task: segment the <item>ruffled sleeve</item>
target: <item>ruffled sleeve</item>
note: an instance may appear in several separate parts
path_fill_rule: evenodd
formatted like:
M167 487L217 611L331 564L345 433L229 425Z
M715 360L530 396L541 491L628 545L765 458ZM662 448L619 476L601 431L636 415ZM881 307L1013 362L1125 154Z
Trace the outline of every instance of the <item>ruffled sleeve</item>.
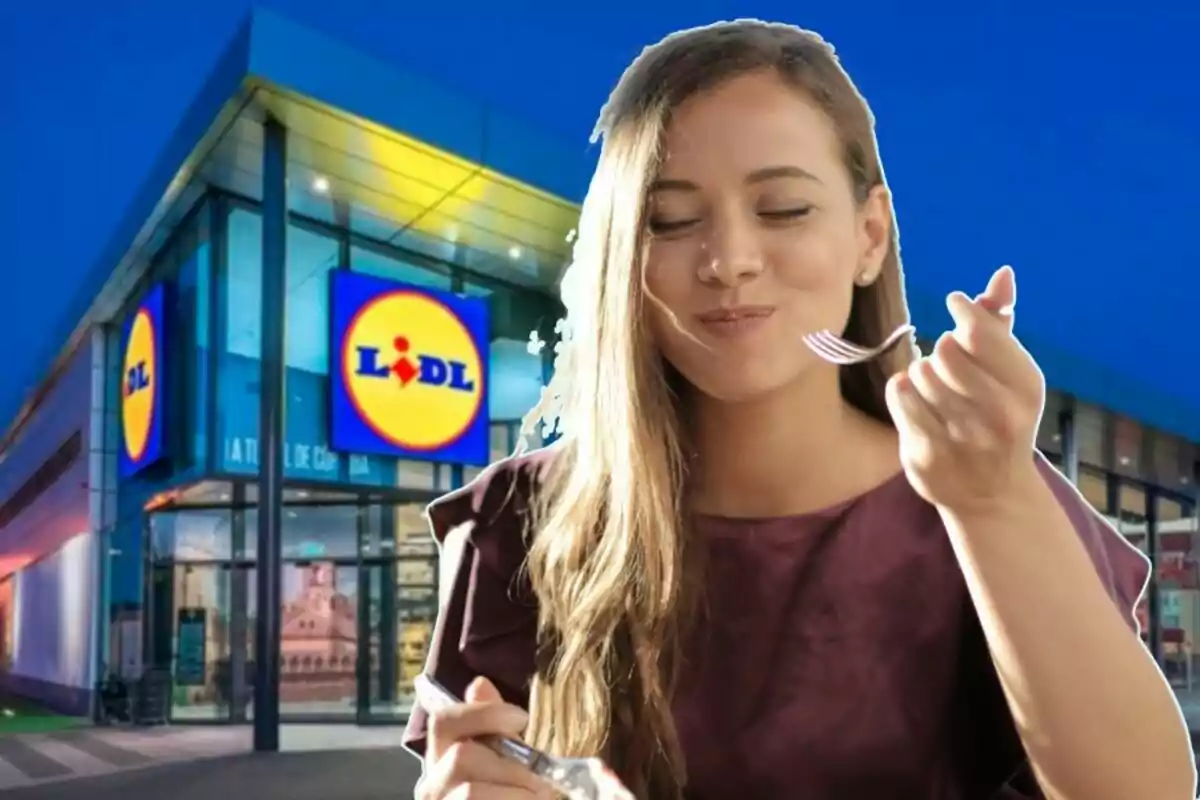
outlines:
M1151 572L1150 560L1117 531L1054 466L1039 455L1039 466L1089 553L1102 583L1123 617L1135 633L1139 633L1135 610L1147 586Z
M1059 471L1039 454L1038 466L1088 552L1106 591L1136 637L1139 633L1135 610L1147 585L1151 572L1150 560L1123 537L1079 492ZM984 741L984 760L996 765L1006 763L1017 767L1004 767L1005 787L993 795L998 800L1038 800L1043 797L1029 765L989 655L982 631L976 629L968 632L970 659L976 674L988 676L983 686L976 682L970 713L977 719L998 721L977 730Z
M530 681L535 666L537 607L522 570L526 554L525 530L530 500L551 457L547 449L495 463L471 483L433 502L426 513L443 558L456 558L455 566L441 573L452 577L433 631L425 672L460 697L474 678L481 675L492 681L507 701L526 708ZM424 754L427 714L415 703L403 739L404 746L418 756Z

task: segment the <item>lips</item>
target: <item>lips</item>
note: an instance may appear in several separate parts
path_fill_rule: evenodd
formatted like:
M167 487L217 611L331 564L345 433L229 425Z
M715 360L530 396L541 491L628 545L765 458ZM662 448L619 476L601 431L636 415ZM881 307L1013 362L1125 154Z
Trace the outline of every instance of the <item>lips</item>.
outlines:
M709 324L716 323L728 323L737 322L742 320L766 318L773 314L775 309L771 306L739 306L716 309L696 315L701 323Z

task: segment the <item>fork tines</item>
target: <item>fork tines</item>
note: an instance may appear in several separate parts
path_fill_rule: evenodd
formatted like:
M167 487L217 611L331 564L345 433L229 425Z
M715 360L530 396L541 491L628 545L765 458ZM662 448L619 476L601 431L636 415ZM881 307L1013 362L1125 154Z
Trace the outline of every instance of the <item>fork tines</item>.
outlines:
M803 336L803 341L817 356L830 363L840 365L851 365L871 360L886 352L915 330L912 325L902 325L892 332L880 345L873 347L865 347L849 342L827 330L823 330Z

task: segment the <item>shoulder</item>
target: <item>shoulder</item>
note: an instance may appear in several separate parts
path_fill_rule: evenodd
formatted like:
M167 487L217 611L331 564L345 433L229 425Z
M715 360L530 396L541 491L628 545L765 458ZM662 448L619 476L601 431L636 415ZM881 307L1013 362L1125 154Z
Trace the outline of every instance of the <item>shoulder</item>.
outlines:
M1103 514L1095 510L1068 478L1039 454L1037 458L1039 468L1088 552L1097 571L1108 592L1132 625L1133 612L1147 585L1151 572L1151 566L1148 557L1121 535Z
M425 510L432 534L440 546L446 546L448 537L453 533L464 536L484 564L496 572L511 575L520 568L526 553L527 520L531 506L558 451L556 445L501 459L490 465L471 482L433 501Z
M460 697L477 675L489 678L508 702L527 706L529 681L535 670L537 609L532 592L521 574L526 555L526 520L530 505L557 450L551 447L503 459L489 466L470 483L435 500L425 509L431 530L440 547L443 572L440 609L430 641L424 670ZM420 704L414 705L404 737L404 745L420 756L425 745L427 714Z
M434 535L441 542L450 530L466 523L483 524L493 523L507 514L523 513L536 493L557 451L552 446L505 458L491 464L471 482L433 501L426 510Z

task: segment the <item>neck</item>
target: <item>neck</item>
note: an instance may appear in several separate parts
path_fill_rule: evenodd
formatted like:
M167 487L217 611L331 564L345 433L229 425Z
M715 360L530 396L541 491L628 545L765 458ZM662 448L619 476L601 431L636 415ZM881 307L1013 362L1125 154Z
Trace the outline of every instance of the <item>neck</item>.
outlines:
M785 516L810 512L861 493L899 471L895 430L850 406L841 395L834 369L746 402L728 403L697 395L692 405L692 426L697 454L690 479L693 508L699 512L724 516L754 518Z

